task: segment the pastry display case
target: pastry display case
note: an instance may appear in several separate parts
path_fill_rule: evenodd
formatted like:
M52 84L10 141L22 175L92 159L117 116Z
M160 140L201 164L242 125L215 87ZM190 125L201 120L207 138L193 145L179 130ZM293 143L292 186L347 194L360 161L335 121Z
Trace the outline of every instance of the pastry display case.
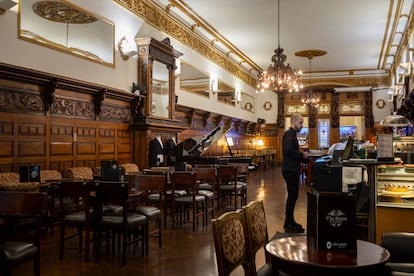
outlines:
M390 207L410 208L414 208L414 164L397 164L393 165L383 165L377 166L376 184L377 194L377 206Z
M406 164L414 164L414 136L397 136L399 137L394 137L393 140L394 156L397 157L401 158L402 161Z

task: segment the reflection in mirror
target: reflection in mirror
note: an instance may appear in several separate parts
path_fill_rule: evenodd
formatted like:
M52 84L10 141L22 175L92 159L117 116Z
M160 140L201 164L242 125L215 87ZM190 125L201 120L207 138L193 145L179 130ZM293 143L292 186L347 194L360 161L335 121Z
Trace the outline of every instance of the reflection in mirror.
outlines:
M255 98L244 92L241 92L241 98L240 105L241 109L243 109L254 113L255 102Z
M227 84L220 80L218 80L218 87L217 96L217 100L221 102L233 105L235 105L235 89Z
M19 38L28 41L57 50L90 60L107 66L114 67L114 59L115 55L114 42L114 24L106 20L93 15L70 3L62 0L58 1L23 0L19 2L19 27L18 34Z
M152 91L151 96L152 94L152 100L151 104L152 114L154 116L166 118L170 117L169 116L169 74L168 69L166 65L157 61L153 61L153 72Z
M196 68L184 62L181 62L180 86L181 89L190 92L207 97L209 97L209 89L210 91L209 82L209 74L202 72Z

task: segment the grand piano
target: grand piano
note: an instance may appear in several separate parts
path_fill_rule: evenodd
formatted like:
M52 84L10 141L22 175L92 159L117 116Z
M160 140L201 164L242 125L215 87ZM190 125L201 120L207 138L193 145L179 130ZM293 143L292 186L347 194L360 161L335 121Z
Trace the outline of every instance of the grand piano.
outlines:
M177 163L185 163L193 165L202 164L220 164L222 165L230 163L246 163L250 164L252 161L252 157L233 156L230 145L228 145L230 156L214 156L206 155L207 150L226 134L228 132L231 130L231 127L225 127L219 125L211 131L208 135L204 136L197 136L189 138L177 144L176 151L175 151Z

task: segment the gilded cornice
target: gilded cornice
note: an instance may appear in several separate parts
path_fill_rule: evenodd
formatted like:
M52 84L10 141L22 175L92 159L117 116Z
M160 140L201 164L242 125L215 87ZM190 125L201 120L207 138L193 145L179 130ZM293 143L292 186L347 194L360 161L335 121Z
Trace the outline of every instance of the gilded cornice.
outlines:
M252 76L242 67L233 61L224 53L213 47L210 41L208 41L193 31L192 26L186 26L174 18L159 6L147 0L113 0L141 18L147 23L153 26L159 30L170 35L183 44L199 53L216 64L229 72L252 87L256 87L256 78Z
M112 0L141 18L147 23L159 30L173 37L184 45L194 50L203 56L229 72L252 87L256 89L257 78L252 75L253 68L248 71L239 64L232 60L230 56L231 52L225 53L214 47L214 41L208 41L200 35L195 32L197 25L187 26L169 13L173 5L169 5L164 8L149 0ZM381 76L377 77L363 77L353 76L348 78L336 77L325 78L320 80L321 84L339 86L366 86L389 85L389 77L385 77ZM396 54L396 59L401 59L402 52L400 51ZM319 80L311 80L316 86ZM411 15L409 24L412 25L413 23ZM303 80L304 84L308 81Z
M389 76L373 76L371 77L357 77L335 78L324 78L312 79L312 86L327 86L340 87L344 86L346 87L377 86L385 86L389 85L390 81ZM303 82L304 86L309 86L309 80L304 80Z
M414 28L414 17L412 13L410 13L409 18L407 24L407 31L405 32L404 33L400 43L400 45L407 45L409 44L409 40L412 36L412 35ZM394 68L395 64L399 64L401 60L403 54L406 49L405 47L400 47L402 46L398 47L397 51L395 55L395 58L391 72Z

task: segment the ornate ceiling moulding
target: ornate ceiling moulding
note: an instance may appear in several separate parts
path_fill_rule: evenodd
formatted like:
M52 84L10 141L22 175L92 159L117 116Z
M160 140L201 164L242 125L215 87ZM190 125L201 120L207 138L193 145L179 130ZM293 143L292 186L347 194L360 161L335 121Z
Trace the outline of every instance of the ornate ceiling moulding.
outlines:
M390 82L390 80L388 76L380 76L378 77L360 77L338 78L324 78L312 79L312 86L353 86L359 87L364 86L388 86ZM307 81L303 81L303 85L308 85Z
M83 13L81 11L72 8L65 4L61 2L53 1L40 1L33 4L33 11L39 16L43 18L54 22L74 24L88 24L97 21L97 18Z
M149 24L173 37L188 47L196 51L219 66L226 70L254 88L256 87L256 78L250 75L245 69L235 62L231 60L228 56L212 46L210 41L208 41L195 33L191 28L191 26L186 26L180 22L158 6L155 5L149 1L145 0L127 1L129 0L113 0L117 3L142 18Z

